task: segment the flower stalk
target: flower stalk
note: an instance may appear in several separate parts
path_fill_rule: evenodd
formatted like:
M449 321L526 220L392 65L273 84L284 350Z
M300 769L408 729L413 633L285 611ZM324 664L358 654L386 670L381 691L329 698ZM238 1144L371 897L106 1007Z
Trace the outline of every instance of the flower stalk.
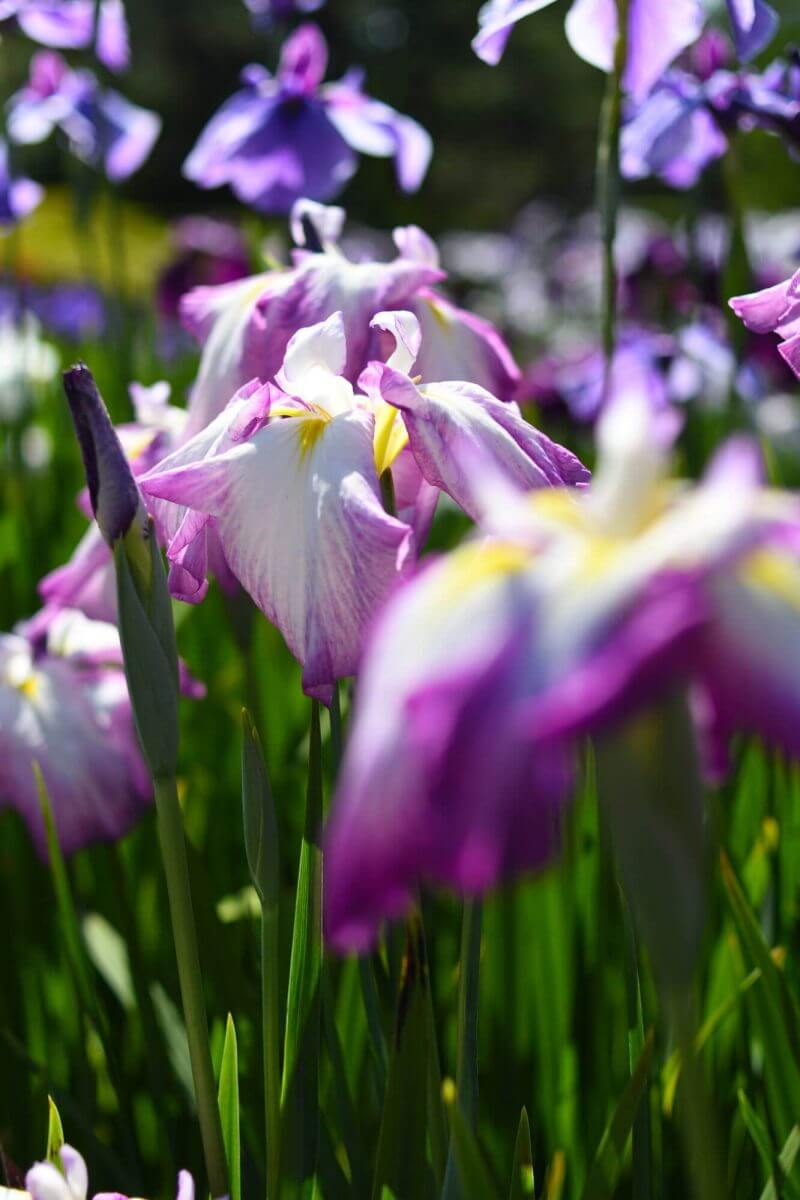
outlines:
M616 341L617 313L617 283L615 252L620 190L620 168L619 164L623 98L622 83L627 57L627 31L630 0L617 0L618 26L613 68L608 77L602 111L597 163L597 190L602 242L602 290L601 295L602 341L606 362L606 389L608 389Z

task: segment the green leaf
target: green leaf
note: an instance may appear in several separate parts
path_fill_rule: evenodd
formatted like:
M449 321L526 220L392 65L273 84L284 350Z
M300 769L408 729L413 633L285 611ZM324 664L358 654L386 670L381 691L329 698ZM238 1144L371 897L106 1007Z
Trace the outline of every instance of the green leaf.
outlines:
M230 1186L230 1200L241 1200L241 1159L240 1136L238 1047L235 1027L232 1015L228 1014L219 1078L218 1099Z
M242 710L243 735L242 750L242 789L245 847L252 882L263 904L271 908L277 907L279 892L279 850L277 817L271 787L258 735L248 711Z
M427 1159L427 1084L428 1034L427 993L429 986L427 961L421 920L416 914L408 919L406 943L377 1154L377 1160L372 1195L374 1200L379 1200L385 1187L390 1187L398 1200L424 1200L432 1194L432 1178Z
M509 1200L522 1200L526 1197L531 1197L535 1195L535 1181L530 1128L527 1110L523 1107L520 1118L516 1142Z
M48 1095L48 1130L46 1154L46 1161L53 1163L60 1171L62 1168L60 1151L65 1142L65 1138L62 1123L58 1109L52 1097Z
M748 991L748 999L755 1027L763 1043L764 1053L764 1073L769 1113L777 1137L783 1141L788 1137L800 1112L800 1069L797 1050L798 1044L797 1014L782 974L778 968L744 895L727 856L722 854L722 873L743 955L749 966L761 970L761 979Z
M776 1155L768 1130L761 1118L752 1107L743 1090L739 1088L738 1095L739 1109L746 1128L768 1172L772 1171Z
M648 1035L641 1055L603 1136L582 1193L583 1200L610 1200L613 1196L622 1171L625 1149L642 1099L645 1095L653 1053L654 1035L652 1029Z
M366 1166L367 1159L359 1128L355 1109L348 1084L342 1046L336 1025L328 969L323 967L323 1026L328 1054L332 1069L332 1082L336 1121L349 1162L352 1184L351 1195L356 1198L369 1196L369 1178Z
M281 1096L282 1139L281 1148L281 1197L305 1197L310 1195L316 1171L319 1143L319 1071L321 1027L322 905L322 858L319 840L322 817L322 768L319 702L312 701L306 810L298 876L287 1002L285 1049Z
M457 1088L449 1079L443 1086L443 1094L450 1122L451 1144L458 1175L458 1180L464 1200L499 1200L498 1191L488 1169L483 1153L472 1130L461 1112L457 1099Z
M792 1196L798 1194L798 1187L791 1179L791 1175L800 1150L800 1126L795 1125L792 1130L778 1158L778 1164L782 1173L782 1183L789 1184L793 1187ZM759 1200L778 1200L778 1194L774 1178L770 1178Z
M457 1044L457 1065L456 1082L459 1111L470 1127L474 1129L477 1117L478 1092L477 1029L482 918L481 901L468 899L464 904L461 941ZM455 1148L451 1142L447 1165L442 1200L458 1200L463 1194L455 1159Z

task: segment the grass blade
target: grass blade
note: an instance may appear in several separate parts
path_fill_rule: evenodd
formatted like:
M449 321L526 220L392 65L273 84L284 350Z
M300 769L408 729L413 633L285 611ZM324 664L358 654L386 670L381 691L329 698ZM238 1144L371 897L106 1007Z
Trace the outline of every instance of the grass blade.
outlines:
M238 1049L235 1027L232 1015L228 1014L223 1052L220 1069L218 1097L223 1137L228 1167L230 1187L230 1200L241 1200L241 1165Z
M61 1169L60 1151L65 1142L63 1127L58 1109L52 1097L48 1095L48 1132L46 1154L46 1160Z
M788 1182L800 1151L800 1126L796 1125L792 1130L778 1158L778 1164L783 1174L782 1181ZM770 1178L759 1200L778 1200L778 1193L774 1178ZM796 1195L798 1190L795 1185L792 1195Z
M299 866L287 1002L285 1045L281 1097L281 1197L310 1197L316 1172L319 1144L319 1069L321 1026L322 904L322 859L319 839L322 816L322 765L319 703L312 701L306 811Z
M456 1082L459 1111L469 1127L474 1129L477 1116L478 1090L477 1027L482 917L482 906L479 900L467 900L464 904L462 927L458 1014L458 1037ZM455 1159L455 1149L451 1142L442 1196L444 1200L458 1200L462 1195Z
M498 1191L490 1174L482 1152L473 1131L461 1112L457 1098L457 1089L452 1081L445 1081L443 1092L450 1122L451 1144L457 1174L456 1179L464 1200L499 1200Z
M625 1148L645 1091L653 1055L654 1037L652 1029L648 1035L641 1055L603 1136L582 1193L582 1200L610 1200L613 1196L622 1171Z
M524 1200L535 1195L535 1181L530 1128L527 1110L523 1107L520 1118L515 1149L513 1171L509 1196L509 1200Z

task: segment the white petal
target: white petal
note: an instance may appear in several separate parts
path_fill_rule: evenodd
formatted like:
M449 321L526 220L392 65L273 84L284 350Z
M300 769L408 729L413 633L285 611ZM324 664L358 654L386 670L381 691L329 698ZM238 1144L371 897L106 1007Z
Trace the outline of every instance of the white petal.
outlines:
M413 313L406 311L397 311L393 312L380 312L373 317L370 323L371 327L386 331L394 337L396 348L387 361L387 365L405 374L410 374L419 353L421 342L421 331L419 321Z

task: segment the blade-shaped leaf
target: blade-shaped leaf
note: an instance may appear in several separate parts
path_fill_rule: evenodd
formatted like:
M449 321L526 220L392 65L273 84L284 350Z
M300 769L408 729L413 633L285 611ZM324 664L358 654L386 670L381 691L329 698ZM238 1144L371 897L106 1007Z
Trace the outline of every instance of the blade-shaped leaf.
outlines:
M220 1069L218 1097L224 1144L228 1166L230 1188L230 1200L241 1200L241 1159L240 1136L238 1046L233 1017L229 1014L227 1019L224 1045Z
M65 1142L63 1127L58 1109L52 1097L48 1096L48 1132L46 1154L46 1160L61 1169L60 1151Z
M535 1181L530 1128L527 1110L523 1107L521 1114L516 1143L509 1200L522 1200L526 1197L531 1197L535 1195Z
M451 1143L460 1193L464 1200L499 1200L499 1194L491 1175L476 1137L461 1111L457 1098L457 1090L452 1081L446 1081L443 1088L443 1094L450 1122Z
M641 1055L603 1136L582 1193L583 1200L612 1200L622 1169L625 1149L642 1099L645 1093L653 1054L654 1036L652 1029L648 1035Z

